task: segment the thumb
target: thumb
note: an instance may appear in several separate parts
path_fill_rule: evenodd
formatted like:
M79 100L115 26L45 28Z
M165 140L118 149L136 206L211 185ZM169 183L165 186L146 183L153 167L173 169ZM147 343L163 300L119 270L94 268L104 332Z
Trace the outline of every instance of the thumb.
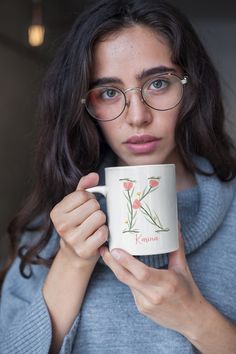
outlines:
M169 254L169 264L168 269L173 269L186 270L187 264L184 247L184 241L182 237L180 229L179 230L178 236L179 242L179 249Z
M82 177L81 178L78 184L76 189L77 191L82 190L96 186L98 186L97 185L99 181L99 175L97 173L91 172L93 173L89 173L89 174Z

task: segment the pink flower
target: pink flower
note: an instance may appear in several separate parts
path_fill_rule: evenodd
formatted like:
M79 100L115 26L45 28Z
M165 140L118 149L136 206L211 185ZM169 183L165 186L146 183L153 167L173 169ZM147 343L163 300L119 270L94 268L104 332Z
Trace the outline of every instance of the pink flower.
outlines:
M149 182L150 187L154 188L154 187L158 186L159 182L157 180L151 179Z
M124 189L128 191L133 187L133 183L129 181L128 182L124 182L123 185Z
M139 209L141 207L141 203L140 200L136 199L135 201L134 199L133 205L132 205L134 209Z

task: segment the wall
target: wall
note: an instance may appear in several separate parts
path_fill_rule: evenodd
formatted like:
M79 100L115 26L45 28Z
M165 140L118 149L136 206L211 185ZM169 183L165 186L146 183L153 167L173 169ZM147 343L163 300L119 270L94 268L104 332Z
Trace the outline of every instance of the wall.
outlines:
M35 114L34 110L36 93L40 77L38 65L33 62L10 51L4 50L0 47L0 93L0 164L1 168L0 183L0 234L4 236L6 227L8 222L16 211L22 199L26 193L30 185L31 171L31 165L35 133ZM5 248L1 248L1 257L5 252Z
M223 97L224 95L224 102L227 119L227 129L236 144L236 72L235 68L236 58L236 45L234 45L236 33L236 11L235 13L235 19L232 18L228 19L206 19L194 21L195 26L213 61L220 75Z
M12 1L2 0L0 4L0 164L1 168L0 179L0 261L6 254L7 243L6 234L7 225L19 207L19 206L30 187L30 182L32 174L31 166L35 136L35 108L36 100L45 62L37 51L32 51L27 44L27 26L30 18L29 3L22 1Z

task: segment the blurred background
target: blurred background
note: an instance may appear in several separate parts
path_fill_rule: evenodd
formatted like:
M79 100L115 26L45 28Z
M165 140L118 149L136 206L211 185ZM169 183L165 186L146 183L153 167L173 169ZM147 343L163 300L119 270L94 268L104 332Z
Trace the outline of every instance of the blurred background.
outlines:
M8 245L7 236L7 225L23 202L33 183L33 176L32 165L34 152L37 121L36 111L37 99L41 82L44 75L58 47L63 40L68 30L79 12L85 8L92 1L86 0L0 0L0 164L1 168L0 179L0 267L6 257ZM220 74L225 107L227 116L227 128L236 143L236 71L235 67L236 59L236 0L221 0L217 3L213 0L190 0L170 0L173 4L177 5L190 19L207 49ZM29 39L29 28L32 33Z

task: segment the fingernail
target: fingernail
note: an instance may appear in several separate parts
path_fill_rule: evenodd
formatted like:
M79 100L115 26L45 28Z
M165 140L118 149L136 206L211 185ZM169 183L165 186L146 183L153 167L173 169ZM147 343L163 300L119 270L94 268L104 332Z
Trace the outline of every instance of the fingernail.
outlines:
M119 260L121 256L120 252L118 250L114 249L111 251L111 255L116 259Z

